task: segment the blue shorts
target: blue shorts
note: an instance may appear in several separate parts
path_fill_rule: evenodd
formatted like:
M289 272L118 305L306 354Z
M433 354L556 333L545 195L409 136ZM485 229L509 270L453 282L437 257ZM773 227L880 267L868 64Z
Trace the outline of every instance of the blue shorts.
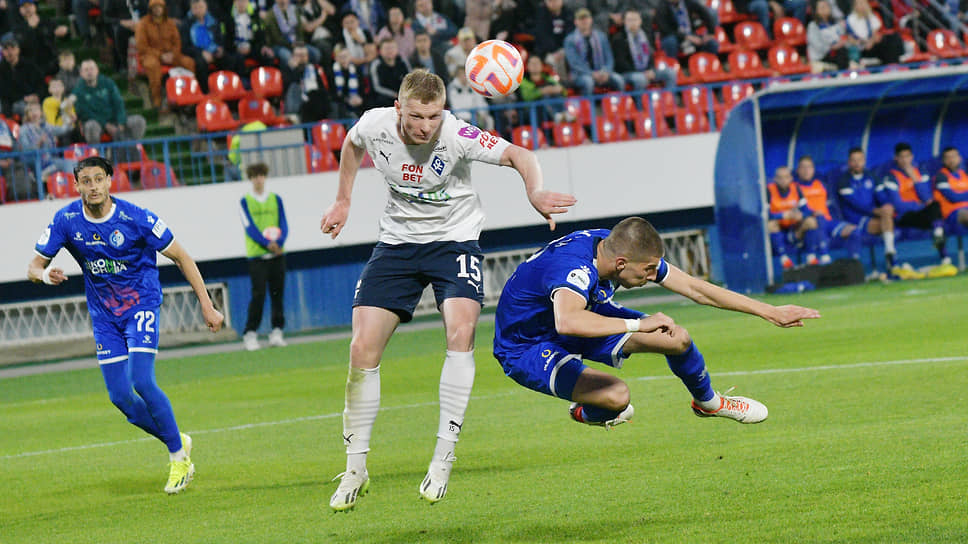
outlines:
M615 368L620 368L627 357L622 350L631 333L625 333L597 338L559 337L555 339L530 345L518 352L504 356L496 356L508 376L524 387L555 397L571 400L572 393L578 378L587 365L582 362L583 358L603 363Z
M828 239L832 239L840 237L841 233L845 227L850 224L845 221L838 221L827 218L823 216L818 215L815 216L818 223L818 228L823 232L824 232ZM864 226L866 230L866 221Z
M354 297L353 306L372 306L387 309L397 314L403 322L409 322L427 284L432 284L438 308L446 298L467 298L475 300L483 306L484 286L482 265L484 257L477 241L453 242L448 241L423 244L408 243L395 245L378 243L361 274Z
M968 228L960 224L958 220L959 214L964 207L953 211L944 219L944 228L946 233L949 234L959 235L968 232Z
M160 318L159 308L155 306L146 307L136 306L125 313L124 316L110 319L92 319L93 325L93 334L97 350L97 357L99 364L108 364L128 360L128 352L146 352L156 354L159 342Z

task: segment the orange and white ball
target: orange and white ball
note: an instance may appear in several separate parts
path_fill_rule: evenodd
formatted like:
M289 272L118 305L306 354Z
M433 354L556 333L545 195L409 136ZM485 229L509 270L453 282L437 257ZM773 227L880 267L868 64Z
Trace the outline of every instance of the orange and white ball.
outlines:
M522 57L517 48L506 42L498 40L488 40L477 45L468 55L465 65L465 71L470 87L485 97L505 96L515 91L522 81L525 67Z

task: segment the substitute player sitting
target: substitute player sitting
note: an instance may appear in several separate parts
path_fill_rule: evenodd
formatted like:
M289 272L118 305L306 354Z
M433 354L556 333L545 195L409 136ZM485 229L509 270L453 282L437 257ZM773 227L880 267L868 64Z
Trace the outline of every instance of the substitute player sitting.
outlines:
M959 151L953 147L946 147L942 153L942 161L944 166L934 177L934 196L939 203L945 222L945 228L949 232L968 229L968 175L962 167L962 158Z
M130 422L162 441L170 452L170 469L165 491L170 494L179 493L192 481L195 469L190 457L192 441L188 434L180 433L168 398L155 382L154 365L159 341L161 293L155 252L160 252L178 265L198 299L204 320L211 331L218 332L223 322L223 315L214 308L196 264L160 218L151 212L126 201L109 196L113 165L102 157L89 157L79 162L74 169L76 187L81 198L60 209L35 246L36 255L29 264L28 277L32 282L58 285L68 279L61 268L48 266L61 248L66 248L82 268L98 361L111 400Z
M651 316L617 305L611 298L618 284L626 288L639 287L651 281L702 304L753 314L784 328L802 326L804 319L821 317L816 310L791 305L775 307L694 278L664 260L663 241L650 223L642 218L632 217L623 220L613 228L578 231L552 242L520 265L504 287L496 311L494 354L507 375L526 388L571 401L570 416L580 423L610 427L629 421L634 413L627 384L616 376L584 365L583 358L619 368L632 353L659 353L665 355L670 368L692 394L692 410L699 417L725 417L743 423L757 423L767 419L768 411L764 404L746 397L721 395L713 390L703 357L687 331L661 312Z
M796 183L800 193L806 201L807 206L818 225L818 230L821 234L820 239L820 264L826 264L830 262L829 251L830 240L841 239L847 252L852 258L860 259L862 241L860 237L860 232L855 225L839 219L834 218L828 205L829 197L825 186L821 180L815 177L815 167L812 157L804 154L798 161L796 176Z
M818 223L800 192L798 185L793 183L793 175L790 167L782 166L775 170L774 181L766 186L769 208L769 217L767 225L774 254L780 258L782 269L791 269L795 264L789 254L791 245L795 246L802 240L807 250L805 264L813 265L820 264L818 254L821 250L823 234L818 228ZM823 255L824 264L830 263L830 258L825 251Z
M353 305L349 374L346 387L343 438L347 455L346 469L329 505L336 511L350 510L370 485L365 463L372 429L380 404L380 362L385 348L398 323L409 321L427 283L432 284L438 308L443 317L447 346L439 384L440 412L436 447L426 476L419 486L420 497L433 503L444 498L475 374L473 351L475 330L483 300L482 254L478 241L484 218L481 202L471 183L471 163L477 161L514 168L522 176L530 204L555 228L551 214L563 213L576 202L573 196L543 190L543 176L534 153L478 129L444 110L446 91L441 78L424 70L416 70L405 76L394 107L369 109L349 131L342 147L338 195L321 220L321 230L336 237L347 222L354 180L366 151L390 188L388 202L380 222L379 241L361 275Z

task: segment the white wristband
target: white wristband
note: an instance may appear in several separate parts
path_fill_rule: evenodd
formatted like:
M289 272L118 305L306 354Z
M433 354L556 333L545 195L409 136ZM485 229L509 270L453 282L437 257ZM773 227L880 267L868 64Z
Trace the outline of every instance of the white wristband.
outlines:
M50 285L54 285L53 280L52 282L50 275L52 270L50 267L46 267L48 268L45 268L42 274L42 280L44 284Z
M640 328L640 319L625 319L626 326L627 332L631 333L634 332L638 332Z

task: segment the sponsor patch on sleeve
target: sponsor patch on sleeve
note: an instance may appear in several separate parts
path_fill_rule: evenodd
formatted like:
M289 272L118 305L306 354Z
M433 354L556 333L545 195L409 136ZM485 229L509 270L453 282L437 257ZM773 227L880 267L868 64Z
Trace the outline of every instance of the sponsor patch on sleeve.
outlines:
M152 233L158 238L161 239L164 234L167 230L167 227L163 220L159 219L156 220L152 229Z
M571 284L577 287L583 291L587 291L590 284L590 278L588 272L579 268L570 271L567 275L566 282Z
M50 238L51 231L51 227L48 226L37 241L37 246L45 246L48 242Z
M468 125L463 127L458 131L458 135L465 138L470 139L476 139L481 132L481 130L471 125Z

